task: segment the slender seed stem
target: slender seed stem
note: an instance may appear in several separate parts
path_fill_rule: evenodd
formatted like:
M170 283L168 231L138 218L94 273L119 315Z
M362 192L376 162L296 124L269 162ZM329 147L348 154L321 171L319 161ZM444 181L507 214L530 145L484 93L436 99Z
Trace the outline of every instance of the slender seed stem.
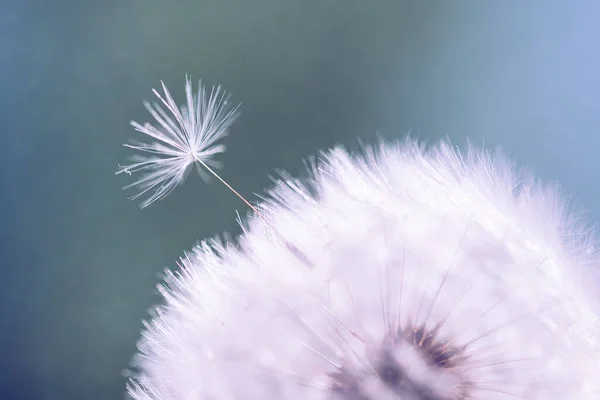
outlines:
M283 236L263 215L259 210L248 201L230 185L223 179L217 173L198 157L194 156L196 161L200 163L203 167L215 177L222 183L240 199L257 215L282 239L288 249L302 262L310 267L313 266L306 255L302 252L295 246L287 241Z

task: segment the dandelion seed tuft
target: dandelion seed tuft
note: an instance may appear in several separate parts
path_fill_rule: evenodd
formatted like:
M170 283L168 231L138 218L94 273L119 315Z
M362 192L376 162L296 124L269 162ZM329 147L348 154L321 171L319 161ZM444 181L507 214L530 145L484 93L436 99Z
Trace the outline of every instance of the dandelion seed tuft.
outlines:
M120 166L116 174L141 174L136 181L124 187L138 190L130 199L136 199L144 195L150 195L139 205L143 208L168 195L179 184L183 182L191 167L196 164L198 172L205 181L209 178L208 173L216 175L211 167L218 168L222 165L213 159L215 155L225 151L225 145L216 143L225 136L229 128L238 116L239 105L230 109L228 105L229 96L220 86L212 88L208 94L201 80L198 84L198 93L194 93L190 77L186 75L186 105L178 107L164 83L162 83L163 95L153 88L153 92L162 104L145 102L144 105L154 119L154 124L148 123L140 124L134 121L130 123L136 130L148 136L153 142L134 142L123 145L139 152L130 157L131 164Z

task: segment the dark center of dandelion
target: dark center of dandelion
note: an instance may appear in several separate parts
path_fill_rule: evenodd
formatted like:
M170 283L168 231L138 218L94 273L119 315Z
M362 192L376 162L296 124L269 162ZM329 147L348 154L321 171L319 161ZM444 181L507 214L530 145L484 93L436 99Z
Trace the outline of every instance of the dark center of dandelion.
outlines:
M423 326L408 326L403 329L399 329L396 334L388 336L375 351L374 356L370 361L370 368L359 370L344 367L330 375L332 382L331 388L334 399L347 400L377 400L383 393L379 397L375 394L380 390L392 395L399 400L405 399L418 400L459 400L468 398L467 394L455 388L451 385L440 391L439 382L446 377L452 377L448 382L464 382L460 372L456 367L465 359L461 349L453 345L447 340L438 339L436 329L429 329ZM415 357L427 366L428 371L426 375L415 374ZM380 389L374 389L365 387L374 379L379 381ZM398 349L408 350L410 353L404 353Z
M399 339L404 340L412 345L413 347L429 365L445 369L455 368L464 358L461 349L453 345L447 340L439 339L436 335L436 329L427 329L423 326L418 327L408 326L407 328L399 329L398 334Z

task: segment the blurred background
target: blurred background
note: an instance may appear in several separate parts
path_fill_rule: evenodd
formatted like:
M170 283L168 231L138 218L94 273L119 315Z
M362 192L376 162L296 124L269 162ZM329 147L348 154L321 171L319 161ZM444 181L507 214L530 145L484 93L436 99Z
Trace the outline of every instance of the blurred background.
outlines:
M597 220L600 215L599 199L600 91L600 2L560 1L242 0L103 0L3 0L0 6L0 232L1 238L0 399L123 399L124 390L123 370L127 367L148 308L157 300L154 289L160 273L200 239L226 231L238 234L235 211L247 213L242 203L220 184L205 185L196 174L163 201L141 211L120 188L132 178L113 174L130 153L120 145L136 135L128 122L150 120L141 102L152 99L151 89L164 80L179 103L183 102L184 75L188 73L211 84L222 84L242 106L242 115L224 141L229 150L217 158L226 165L221 175L251 200L269 186L269 177L278 167L299 175L303 170L302 158L339 142L355 149L358 137L371 144L378 135L387 139L403 138L408 132L430 141L446 136L460 146L468 139L491 148L500 146L521 164L529 164L543 179L560 181Z

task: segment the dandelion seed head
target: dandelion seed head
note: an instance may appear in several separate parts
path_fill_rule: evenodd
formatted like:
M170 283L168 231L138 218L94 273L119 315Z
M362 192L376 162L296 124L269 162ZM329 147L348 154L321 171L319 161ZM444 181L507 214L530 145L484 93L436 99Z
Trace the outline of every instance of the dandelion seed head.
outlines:
M515 170L503 157L472 149L462 154L446 143L426 148L410 140L397 146L385 145L355 157L339 147L323 154L309 166L314 175L305 183L284 174L259 210L272 226L257 217L244 222L244 233L237 242L214 239L202 242L183 258L176 273L168 271L159 289L165 300L146 323L127 390L134 400L261 399L368 400L500 400L516 398L535 400L596 400L600 393L599 328L591 268L598 265L598 254L587 251L594 244L588 229L564 207L558 192ZM307 256L308 266L290 247Z
M155 141L149 142L134 142L124 145L139 152L130 157L131 164L119 167L117 174L125 173L129 175L141 173L138 179L124 188L138 190L130 199L136 199L144 195L150 195L139 205L143 208L166 196L184 181L192 165L197 164L199 173L204 180L208 180L208 175L202 168L218 168L222 165L213 159L215 155L225 151L225 145L216 143L225 136L229 128L238 116L238 107L228 108L228 95L220 86L212 88L208 95L203 83L199 80L198 91L195 95L190 77L186 75L186 102L184 106L178 107L164 83L162 83L163 94L153 90L160 103L144 102L144 106L155 120L154 124L131 122L135 130L144 134Z

